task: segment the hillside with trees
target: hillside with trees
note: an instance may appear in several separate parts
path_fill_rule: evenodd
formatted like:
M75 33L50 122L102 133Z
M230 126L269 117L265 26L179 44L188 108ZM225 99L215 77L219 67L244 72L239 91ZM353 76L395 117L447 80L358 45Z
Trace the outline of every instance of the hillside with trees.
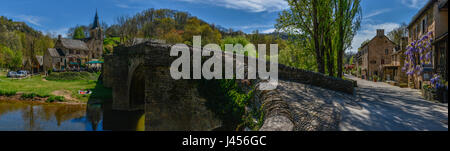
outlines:
M54 45L54 41L49 34L45 35L41 32L35 30L22 22L16 22L3 16L0 16L0 68L17 69L21 67L22 63L22 58L26 58L38 55L43 55L44 51L48 48L52 48Z

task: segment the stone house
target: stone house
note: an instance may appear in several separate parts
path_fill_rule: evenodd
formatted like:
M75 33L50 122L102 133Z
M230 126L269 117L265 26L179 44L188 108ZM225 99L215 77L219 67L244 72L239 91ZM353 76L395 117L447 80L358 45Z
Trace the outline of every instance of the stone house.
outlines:
M65 56L64 52L60 49L53 48L49 48L48 50L44 52L44 71L53 70L55 71L62 70L64 69L66 64L65 60Z
M409 32L408 39L409 43L410 43L421 38L428 33L431 32L431 36L433 40L432 45L433 45L432 50L433 57L432 58L432 64L426 66L430 66L433 68L433 72L441 74L446 80L447 78L448 69L447 65L448 43L448 7L447 0L429 0L427 4L422 8L419 11L412 19L408 27ZM429 83L429 78L424 78L421 74L416 76L409 76L408 79L409 83L412 88L420 89L424 83ZM419 58L415 63L420 64Z
M102 30L99 23L98 14L96 13L93 26L90 30L90 37L83 39L73 39L63 38L59 35L54 48L49 48L44 54L44 70L47 71L49 70L60 71L78 69L84 64L89 61L93 60L97 60L101 58L103 54L103 35Z
M384 29L377 29L377 33L375 37L374 37L367 43L360 47L360 51L356 55L356 61L357 69L359 73L356 73L363 79L370 80L374 77L378 77L383 78L383 65L391 64L391 57L392 51L396 46L384 33Z
M391 59L391 63L389 64L382 65L384 70L383 73L384 73L383 78L387 81L392 82L396 85L406 85L408 81L408 77L405 72L401 70L404 66L404 61L406 58L405 52L406 50L406 46L408 42L408 38L407 37L403 37L399 45L397 45L393 50L392 48Z
M29 57L22 59L22 70L26 70L33 74L43 72L43 56L36 56L32 57Z

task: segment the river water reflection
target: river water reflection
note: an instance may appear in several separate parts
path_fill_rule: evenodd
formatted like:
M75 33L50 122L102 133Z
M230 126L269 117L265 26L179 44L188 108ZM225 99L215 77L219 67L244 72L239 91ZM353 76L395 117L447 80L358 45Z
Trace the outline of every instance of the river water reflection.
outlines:
M82 105L47 104L25 102L13 101L0 101L0 131L110 131L108 130L130 131L143 130L145 122L144 111L138 111L128 112L126 111L115 111L111 110L111 104L109 103L104 104Z

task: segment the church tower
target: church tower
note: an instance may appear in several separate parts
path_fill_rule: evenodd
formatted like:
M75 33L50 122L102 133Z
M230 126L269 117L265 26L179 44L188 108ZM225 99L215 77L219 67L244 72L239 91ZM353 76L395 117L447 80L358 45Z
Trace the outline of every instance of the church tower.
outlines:
M91 50L91 52L89 56L90 59L100 59L103 53L103 35L98 15L98 14L97 10L96 12L93 24L91 29L90 30L90 37L88 42L87 43Z

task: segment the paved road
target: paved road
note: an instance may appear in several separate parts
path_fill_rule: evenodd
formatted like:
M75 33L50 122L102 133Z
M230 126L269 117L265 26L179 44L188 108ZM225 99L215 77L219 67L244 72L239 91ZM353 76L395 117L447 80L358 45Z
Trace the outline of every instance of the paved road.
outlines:
M286 101L289 106L293 118L294 126L295 131L331 131L337 130L338 124L340 120L341 116L341 112L343 109L341 102L351 102L352 96L318 87L313 86L295 82L280 80L278 90L277 88L278 93L283 100Z
M412 89L395 87L385 83L379 82L373 82L359 79L355 77L347 76L350 79L357 80L358 84L356 100L352 101L352 103L343 103L342 117L339 123L339 130L346 131L358 131L362 130L367 131L417 131L448 131L448 104L434 103L423 99L420 94L420 91Z

